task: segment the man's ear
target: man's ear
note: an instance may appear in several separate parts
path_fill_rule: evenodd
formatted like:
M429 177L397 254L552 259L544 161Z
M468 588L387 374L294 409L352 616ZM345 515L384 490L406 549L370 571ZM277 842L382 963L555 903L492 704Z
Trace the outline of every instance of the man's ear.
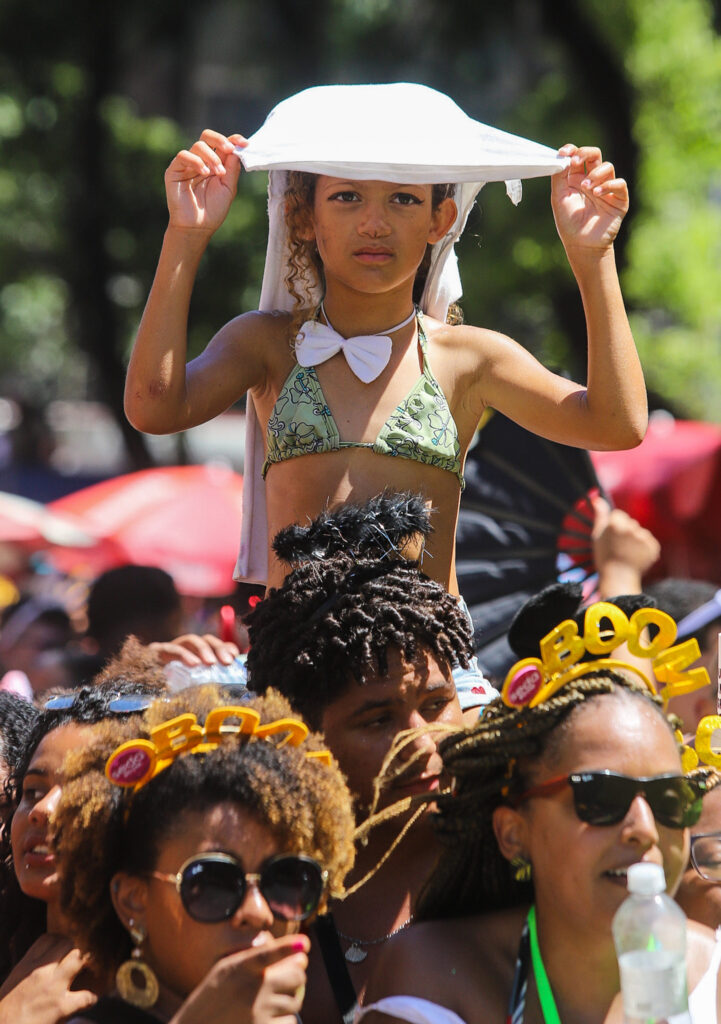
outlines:
M493 829L500 851L504 858L510 861L519 856L526 857L528 853L527 836L527 824L525 818L516 810L503 804L494 810L492 818Z
M427 240L429 244L434 244L442 239L448 232L456 219L458 210L455 202L452 198L447 197L433 210L433 214L431 228Z
M147 880L139 876L118 871L113 877L110 886L111 897L115 911L123 925L129 929L131 919L135 924L144 923L147 902Z

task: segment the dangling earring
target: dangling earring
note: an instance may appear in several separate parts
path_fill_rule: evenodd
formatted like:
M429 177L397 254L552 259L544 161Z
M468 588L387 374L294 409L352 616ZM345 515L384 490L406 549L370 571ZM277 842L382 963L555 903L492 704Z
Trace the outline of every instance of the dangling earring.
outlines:
M512 868L514 868L514 877L517 882L521 883L530 881L532 873L532 865L526 858L521 855L517 855L511 859L510 863Z
M145 938L145 930L142 926L136 927L134 919L130 919L128 926L133 945L131 957L120 965L116 973L116 987L123 1000L141 1009L146 1009L154 1005L158 998L159 992L158 980L154 972L142 959L141 946Z

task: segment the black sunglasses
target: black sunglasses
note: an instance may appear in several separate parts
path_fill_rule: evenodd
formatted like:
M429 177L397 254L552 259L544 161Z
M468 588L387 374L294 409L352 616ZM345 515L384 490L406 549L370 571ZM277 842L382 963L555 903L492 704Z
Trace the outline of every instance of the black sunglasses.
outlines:
M230 855L218 852L193 856L183 864L177 874L165 874L155 871L149 873L153 878L174 883L188 914L197 921L205 923L217 923L232 917L244 901L250 884L257 886L275 918L292 921L304 921L318 909L328 875L313 858L301 855L281 855L268 859L259 873L246 873L240 861Z
M615 825L623 820L636 796L642 795L650 807L657 822L667 827L680 829L692 826L700 817L706 785L703 779L691 779L677 775L665 775L635 778L609 771L576 772L568 776L553 778L528 789L512 801L516 805L531 797L549 795L568 786L572 788L575 811L580 820L595 826Z
M721 831L709 833L701 833L691 837L691 861L698 874L704 879L715 882L721 882Z

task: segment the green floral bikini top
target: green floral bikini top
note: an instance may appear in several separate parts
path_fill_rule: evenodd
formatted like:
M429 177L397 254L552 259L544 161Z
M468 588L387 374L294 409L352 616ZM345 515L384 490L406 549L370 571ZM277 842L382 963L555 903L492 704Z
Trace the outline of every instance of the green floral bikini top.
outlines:
M378 454L401 457L443 469L456 475L462 488L464 487L457 428L445 396L430 368L427 356L427 340L418 314L418 337L422 355L422 375L404 400L399 404L383 426L374 442L342 441L334 418L327 404L314 367L302 367L297 363L288 376L278 397L267 426L267 455L262 471L264 479L271 465L302 455L339 450L345 448L368 448Z

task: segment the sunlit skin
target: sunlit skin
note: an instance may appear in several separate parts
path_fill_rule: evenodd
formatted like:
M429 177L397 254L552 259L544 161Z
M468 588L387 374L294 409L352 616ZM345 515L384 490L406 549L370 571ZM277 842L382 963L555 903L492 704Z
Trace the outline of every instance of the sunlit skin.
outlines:
M626 896L623 873L630 864L641 860L663 864L670 893L678 886L688 849L688 832L657 825L647 801L640 794L632 802L621 823L600 827L581 822L575 812L570 787L550 795L530 799L517 808L501 807L494 813L494 828L503 856L525 855L532 863L540 949L563 1024L584 1024L589 1021L622 1024L617 961L611 931L612 917ZM519 939L527 907L422 925L389 943L383 960L365 995L367 1004L390 994L411 994L446 1006L466 1021L504 1019L511 989ZM595 699L588 706L575 710L556 758L534 764L530 782L539 782L574 771L608 769L635 777L681 772L680 756L671 732L657 711L639 699L621 699L612 695ZM691 991L706 969L713 949L712 933L689 930L688 980ZM544 1024L532 975L524 1020L529 1024ZM371 1012L369 1024L393 1019Z
M715 882L701 877L690 862L682 877L676 898L688 917L714 929L721 927L721 882ZM704 797L702 814L697 824L691 828L691 836L708 833L717 832L721 835L721 786L718 786ZM721 851L721 839L718 845Z
M113 899L119 915L127 927L130 916L148 932L142 947L144 960L157 975L161 992L154 1009L161 1019L169 1018L218 961L233 954L266 946L276 938L296 932L298 923L275 920L263 896L255 885L248 886L244 901L230 920L214 923L202 923L194 920L186 911L174 884L152 877L139 877L120 872L113 881ZM214 851L227 853L239 859L247 872L258 872L266 860L281 852L274 834L239 804L222 803L201 811L179 814L174 831L161 842L154 870L164 874L176 874L185 861L195 854ZM305 965L305 953L297 953L300 968Z
M48 931L63 931L59 924L61 917L58 905L59 883L51 840L50 818L58 803L62 792L63 775L62 766L67 755L89 740L93 727L69 723L51 731L42 739L31 760L23 780L20 800L12 820L11 835L14 868L21 888L27 896L42 900L48 904Z
M580 289L588 321L589 359L588 389L549 372L521 346L498 333L469 326L452 327L425 316L429 361L456 422L462 460L486 406L496 408L538 434L583 447L615 449L637 445L646 429L645 390L617 279L612 245L628 206L627 185L597 148L568 145L559 152L571 159L569 168L551 178L552 204L558 230ZM236 191L241 166L234 147L246 145L242 136L206 131L189 149L177 154L165 175L170 218L155 279L131 358L126 386L126 413L136 428L153 433L174 432L210 420L250 390L263 432L295 359L288 337L289 315L252 312L235 318L215 335L204 352L186 365L187 320L193 283L205 247L225 218ZM412 310L413 281L427 244L443 238L455 216L455 205L449 198L433 209L430 186L320 177L307 234L316 240L325 269L325 309L330 322L344 336L381 332L404 320ZM458 478L437 467L357 448L305 455L271 466L265 484L269 538L290 522L305 522L327 507L370 498L388 486L421 493L437 511L423 569L452 593L458 593L454 559L454 541L460 494ZM374 442L384 422L420 378L421 360L414 321L393 334L389 365L368 385L356 379L340 353L318 367L318 377L343 440ZM270 555L268 583L279 586L288 568Z

